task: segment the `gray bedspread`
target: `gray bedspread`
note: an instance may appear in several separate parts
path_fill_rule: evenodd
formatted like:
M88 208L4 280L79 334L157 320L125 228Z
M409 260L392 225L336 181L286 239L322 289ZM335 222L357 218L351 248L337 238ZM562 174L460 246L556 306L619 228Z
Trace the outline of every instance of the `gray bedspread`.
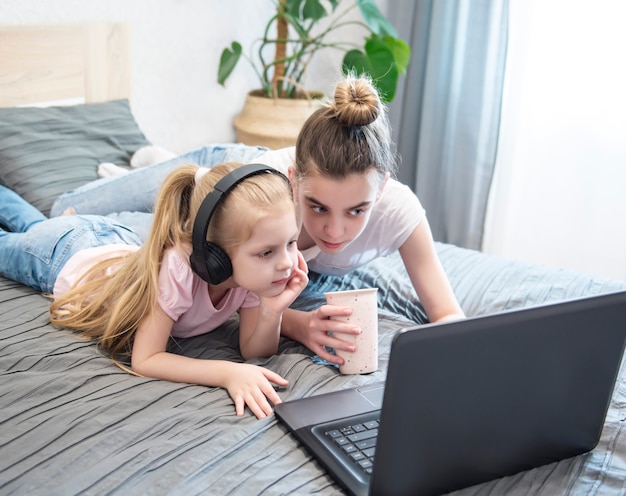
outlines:
M53 328L48 322L48 299L21 285L0 277L0 494L139 494L214 495L342 494L341 490L273 416L260 421L250 414L236 418L232 402L225 390L136 377L119 369L91 343L80 340L69 331ZM346 278L316 277L313 291L308 291L297 303L304 309L322 302L321 291L370 286L380 286L380 369L371 375L342 377L334 367L317 364L303 346L284 339L279 354L267 360L256 360L289 379L290 385L281 395L283 399L307 396L350 386L384 380L391 340L398 329L424 318L412 302L416 299L398 256L393 256L373 263ZM438 244L440 256L462 306L469 316L625 289L625 282L541 266L504 260L449 245ZM456 492L460 495L617 495L626 494L626 367L622 368L599 446L591 453ZM172 351L198 357L240 360L236 346L237 323L235 319L213 333L171 344Z

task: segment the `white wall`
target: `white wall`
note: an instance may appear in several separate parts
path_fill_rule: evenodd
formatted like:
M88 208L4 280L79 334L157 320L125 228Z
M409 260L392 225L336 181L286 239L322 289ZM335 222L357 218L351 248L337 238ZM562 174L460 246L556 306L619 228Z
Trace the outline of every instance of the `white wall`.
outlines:
M96 21L120 21L130 23L132 34L132 90L131 107L139 125L151 142L177 153L188 151L208 143L231 142L236 138L231 121L241 109L248 90L260 87L248 63L242 60L224 88L217 84L217 71L221 50L235 40L240 41L245 51L255 38L259 37L273 10L274 2L267 0L1 0L0 5L0 24L33 24ZM326 50L317 55L306 86L327 92L339 76L341 54L333 50Z

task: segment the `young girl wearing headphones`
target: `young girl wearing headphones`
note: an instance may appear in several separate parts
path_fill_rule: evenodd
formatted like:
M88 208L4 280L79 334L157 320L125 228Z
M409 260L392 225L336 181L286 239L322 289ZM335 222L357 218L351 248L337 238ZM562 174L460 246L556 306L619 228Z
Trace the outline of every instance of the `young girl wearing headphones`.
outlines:
M403 303L406 316L417 323L462 319L464 315L438 257L425 211L417 197L410 188L393 179L397 162L392 146L391 132L384 104L368 78L347 77L336 86L333 100L310 115L299 133L295 148L270 151L254 160L272 166L290 176L302 221L298 245L309 265L311 282L307 291L322 287L331 276L343 276L376 259L399 252L410 280L419 298ZM350 309L329 305L323 305L313 311L288 310L285 314L282 333L300 342L324 359L340 364L344 361L326 348L351 351L352 344L341 338L342 333L357 334L359 329L331 317L349 314ZM399 281L391 281L378 292L385 298L396 301L401 298L393 293Z
M190 165L179 167L168 175L157 198L152 229L144 244L132 230L109 218L93 215L68 215L49 219L11 190L0 186L0 274L52 295L51 322L94 340L114 358L130 353L132 371L140 375L178 382L184 382L226 388L234 402L237 415L243 415L245 405L259 418L266 417L280 400L272 384L284 387L288 382L276 373L256 365L219 360L196 359L167 352L169 338L184 338L210 332L238 312L240 321L239 344L243 359L269 356L277 352L283 313L307 284L306 264L297 248L298 224L290 185L286 177L274 169L257 164L240 167L235 164L221 164L209 170Z

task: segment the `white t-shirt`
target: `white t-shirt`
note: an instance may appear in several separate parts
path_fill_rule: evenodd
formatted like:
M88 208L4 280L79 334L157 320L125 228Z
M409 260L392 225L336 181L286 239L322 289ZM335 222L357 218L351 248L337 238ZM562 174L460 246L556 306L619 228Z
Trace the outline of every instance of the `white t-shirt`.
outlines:
M390 178L385 187L378 202L374 205L369 221L362 233L339 253L333 254L325 254L316 246L302 251L310 270L326 275L344 275L361 266L379 257L389 255L396 251L408 238L425 216L425 211L416 195L406 186ZM295 165L295 147L267 151L254 161L273 167L286 174L289 168Z

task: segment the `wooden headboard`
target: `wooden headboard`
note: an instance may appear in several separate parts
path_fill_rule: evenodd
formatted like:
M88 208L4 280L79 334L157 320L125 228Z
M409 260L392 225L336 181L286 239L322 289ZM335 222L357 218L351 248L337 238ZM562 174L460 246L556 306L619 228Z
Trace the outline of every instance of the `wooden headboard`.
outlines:
M97 102L130 97L130 55L129 50L130 32L129 25L122 23L88 23L84 24L0 26L0 107L5 107L68 99L83 98L85 103Z

